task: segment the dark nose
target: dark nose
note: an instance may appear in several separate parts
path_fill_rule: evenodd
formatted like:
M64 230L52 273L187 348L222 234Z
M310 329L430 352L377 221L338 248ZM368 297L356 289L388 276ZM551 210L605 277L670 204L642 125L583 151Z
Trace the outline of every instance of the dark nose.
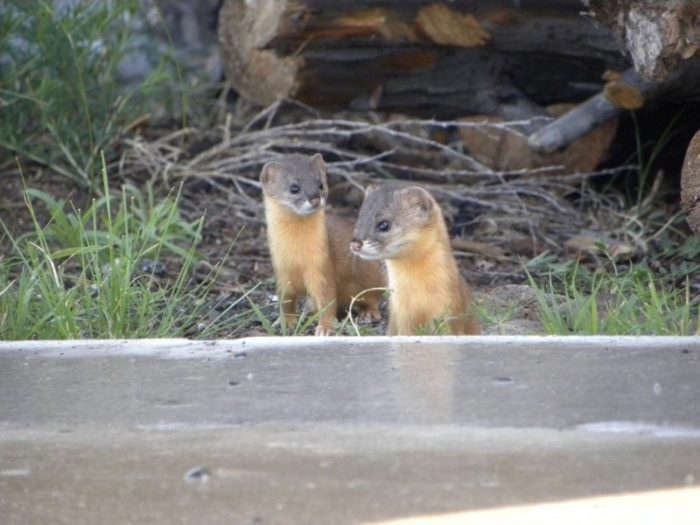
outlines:
M350 243L350 247L353 252L357 252L361 251L362 247L362 241L357 239L352 239Z
M316 196L309 199L310 204L315 208L319 207L321 200L320 196Z

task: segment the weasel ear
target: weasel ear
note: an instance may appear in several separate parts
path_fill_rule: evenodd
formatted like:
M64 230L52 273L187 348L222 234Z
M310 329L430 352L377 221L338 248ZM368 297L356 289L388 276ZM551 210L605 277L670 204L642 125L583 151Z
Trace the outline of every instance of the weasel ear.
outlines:
M364 193L365 198L366 198L372 193L379 189L380 185L375 183L371 183L373 184L370 184L365 188Z
M326 174L326 165L322 156L320 153L316 153L311 157L311 161L312 169L318 173L324 175Z
M427 221L431 218L436 202L430 193L421 186L410 186L401 190L401 194L406 200L411 210L416 212L421 217Z
M271 161L265 164L262 169L260 177L261 182L265 186L270 184L273 180L281 175L283 171L282 165L279 162Z

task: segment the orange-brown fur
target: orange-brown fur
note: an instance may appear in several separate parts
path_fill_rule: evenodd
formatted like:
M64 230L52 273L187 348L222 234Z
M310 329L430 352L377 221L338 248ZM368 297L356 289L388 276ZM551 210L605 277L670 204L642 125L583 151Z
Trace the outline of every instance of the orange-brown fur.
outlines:
M351 302L355 298L354 305L361 314L372 320L379 320L381 316L379 306L383 296L384 290L376 290L376 288L387 288L386 274L381 264L375 261L365 261L353 256L349 249L353 227L350 221L327 213L326 218L327 229L330 245L330 252L336 279L336 290L339 313L349 310Z
M381 259L385 261L391 293L388 335L411 335L430 330L431 324L444 322L452 334L479 334L479 326L471 311L472 303L470 289L461 276L451 248L444 219L439 205L427 191L418 186L402 187L394 185L367 188L367 193L356 223L352 248L360 257L370 260Z
M316 331L317 336L332 334L332 323L337 314L348 309L353 298L367 289L386 286L386 277L382 267L377 261L360 261L350 254L349 245L352 234L352 225L348 221L326 214L322 205L314 212L304 215L294 212L293 197L285 193L285 188L291 183L300 183L299 200L303 201L305 191L312 198L319 196L324 200L327 193L327 186L320 190L315 190L315 183L325 183L325 166L319 154L309 159L297 157L291 160L274 162L272 167L264 167L262 175L269 247L284 319L286 326L293 326L297 320L297 301L306 295L311 298L316 309L321 312ZM373 319L379 319L379 305L382 295L382 291L366 292L355 303L359 310Z
M336 314L336 299L335 276L331 258L325 216L323 210L309 216L298 216L266 196L265 203L270 251L283 313L287 326L293 326L296 322L296 304L299 298L308 295L312 298L317 308L323 312L319 320L317 332L326 334L331 332L333 320Z
M442 215L436 207L437 214L434 225L420 232L404 257L392 259L386 261L391 293L390 306L389 335L413 335L434 321L444 318L452 334L461 334L472 335L480 333L478 324L470 312L472 303L470 289L460 274L450 246Z

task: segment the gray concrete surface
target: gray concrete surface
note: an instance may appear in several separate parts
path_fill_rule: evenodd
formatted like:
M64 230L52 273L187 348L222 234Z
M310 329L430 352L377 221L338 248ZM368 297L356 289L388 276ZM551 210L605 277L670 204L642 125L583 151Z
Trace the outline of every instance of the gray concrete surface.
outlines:
M0 523L7 525L110 523L343 524L643 491L693 486L700 481L700 338L447 338L334 338L332 342L309 338L271 338L205 343L171 341L0 343ZM700 500L692 510L700 515Z

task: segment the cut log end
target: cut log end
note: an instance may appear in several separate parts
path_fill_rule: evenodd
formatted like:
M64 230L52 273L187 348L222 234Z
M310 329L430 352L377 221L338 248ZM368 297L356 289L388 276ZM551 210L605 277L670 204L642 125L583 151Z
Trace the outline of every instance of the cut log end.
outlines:
M614 31L627 50L637 71L644 77L657 82L667 80L682 63L698 55L700 48L700 3L694 0L638 0L632 1L582 0L591 10L591 14Z
M636 86L631 86L620 80L609 81L605 86L603 93L608 101L617 107L628 110L640 109L644 104L644 97L640 90Z
M687 215L687 220L691 228L696 234L700 234L700 131L698 131L691 141L687 150L682 170L681 183L681 204Z
M286 8L286 2L272 2L247 3L239 2L225 2L220 13L219 39L225 58L225 64L228 82L237 91L250 101L265 106L273 103L278 100L295 95L298 87L298 70L303 64L303 59L294 55L288 56L280 56L273 50L264 49L284 22L281 18Z

